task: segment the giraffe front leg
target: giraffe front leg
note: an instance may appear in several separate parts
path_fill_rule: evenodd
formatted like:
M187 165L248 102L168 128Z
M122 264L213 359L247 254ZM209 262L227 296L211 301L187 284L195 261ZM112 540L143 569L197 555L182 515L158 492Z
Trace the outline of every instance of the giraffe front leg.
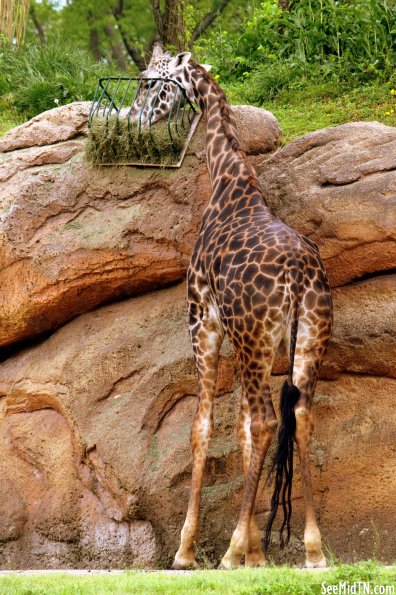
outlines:
M191 436L191 443L193 454L193 467L190 492L187 515L181 533L181 539L180 546L175 556L172 568L178 570L196 568L198 565L195 559L195 547L199 537L199 526L202 480L209 442L213 427L212 408L212 402L208 403L208 406L203 406L204 401L200 398L198 409L193 425Z
M250 426L251 420L248 402L245 391L243 389L242 394L240 413L238 425L238 434L243 457L244 478L246 483L249 468L251 453L251 443ZM265 566L266 560L261 543L261 537L256 518L253 509L253 512L250 520L248 542L249 540L248 550L245 556L245 566L250 567Z
M181 534L181 542L173 563L172 568L180 570L198 567L195 558L195 546L199 537L200 505L203 474L211 435L213 427L213 403L215 392L219 351L223 337L222 333L217 321L209 318L209 310L204 312L202 319L193 320L190 330L192 338L194 354L198 372L199 385L198 406L191 434L191 444L193 455L193 466L190 493L186 518Z

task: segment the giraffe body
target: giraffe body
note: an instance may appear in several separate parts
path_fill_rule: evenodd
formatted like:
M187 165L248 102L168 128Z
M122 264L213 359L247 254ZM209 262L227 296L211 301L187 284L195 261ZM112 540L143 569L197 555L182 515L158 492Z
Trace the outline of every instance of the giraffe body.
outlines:
M242 395L238 432L242 448L245 484L240 516L228 550L221 561L224 569L239 566L243 557L247 566L264 565L265 559L254 511L255 496L264 459L278 424L271 397L269 383L274 358L281 341L285 342L290 358L289 378L282 392L282 421L279 434L276 476L267 540L280 500L286 513L283 525L289 530L291 507L290 495L293 461L293 438L296 442L300 459L306 512L305 542L307 566L326 566L314 510L309 465L309 444L313 428L311 405L319 370L331 335L332 319L331 295L325 271L316 246L274 216L270 211L259 187L256 175L241 150L232 112L221 89L202 67L190 61L190 53L182 53L175 57L153 59L148 69L149 77L156 73L156 60L160 59L166 75L182 85L190 99L194 99L205 113L207 120L207 158L213 193L204 215L187 276L190 331L199 380L199 399L191 437L193 456L192 482L186 520L182 530L180 547L174 561L174 568L196 567L194 552L199 533L199 512L203 472L213 425L213 404L220 347L226 333L233 344L240 368Z

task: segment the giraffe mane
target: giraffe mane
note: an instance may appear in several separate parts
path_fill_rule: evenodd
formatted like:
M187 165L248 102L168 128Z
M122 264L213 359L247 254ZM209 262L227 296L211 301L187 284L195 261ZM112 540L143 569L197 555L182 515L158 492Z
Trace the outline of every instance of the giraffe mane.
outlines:
M203 79L214 88L219 97L219 104L221 116L221 122L222 128L227 139L231 144L232 149L236 152L239 152L246 165L250 172L249 178L249 182L257 186L258 186L257 177L253 168L246 159L246 153L242 150L239 139L235 136L231 121L230 114L232 113L232 109L228 102L227 98L224 91L214 78L204 67L192 60L190 60L189 64L202 75Z

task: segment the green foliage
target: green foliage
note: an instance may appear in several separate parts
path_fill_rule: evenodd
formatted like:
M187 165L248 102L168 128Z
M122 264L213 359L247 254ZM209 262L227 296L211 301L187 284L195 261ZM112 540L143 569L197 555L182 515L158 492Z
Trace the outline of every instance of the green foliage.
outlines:
M199 44L198 51L214 64L224 79L244 78L246 86L250 89L249 100L259 102L277 95L281 89L303 88L309 80L342 81L361 83L376 80L387 80L393 75L396 56L396 6L394 0L293 0L289 11L279 8L276 0L265 0L243 26L239 33L230 33L220 30L215 31Z
M95 63L88 53L81 50L68 43L58 40L44 45L28 44L22 47L9 46L0 46L0 97L7 96L10 107L14 108L16 112L27 119L32 117L43 111L78 100L88 100L92 98L99 77L119 74L114 65L109 62L103 62Z
M10 100L10 97L6 95L7 96L0 97L0 137L11 128L15 127L23 122L23 118L12 104Z
M330 82L306 81L303 88L295 89L282 88L275 97L265 100L264 107L276 116L282 128L284 143L289 143L305 134L325 127L334 126L353 121L378 121L391 126L396 126L396 92L380 81L364 84L357 84L352 88L345 84L334 81ZM251 90L238 81L225 83L224 88L231 103L248 103ZM253 102L260 106L262 101Z
M50 41L59 36L67 39L80 48L91 52L94 57L110 58L113 54L114 46L117 42L121 47L121 53L130 61L124 41L135 49L140 57L144 57L151 46L152 42L158 34L150 0L125 0L121 2L114 0L38 0L31 0L36 20L40 25L46 39ZM219 5L219 0L188 0L183 3L183 16L186 40L190 40L204 17ZM246 8L240 0L229 0L229 3L222 13L223 25L230 30L236 30L246 15ZM38 33L32 14L28 24L28 39L37 41ZM160 7L164 15L164 3L160 2Z
M91 49L90 33L95 29L98 34L98 40L100 51L103 57L111 57L110 46L111 41L106 37L105 24L116 25L113 13L113 8L117 3L110 0L72 0L65 5L60 13L60 22L58 28L61 34L74 42L78 46L87 50ZM134 44L141 51L151 39L155 33L155 25L149 0L125 0L123 12L118 25L122 27L130 43Z

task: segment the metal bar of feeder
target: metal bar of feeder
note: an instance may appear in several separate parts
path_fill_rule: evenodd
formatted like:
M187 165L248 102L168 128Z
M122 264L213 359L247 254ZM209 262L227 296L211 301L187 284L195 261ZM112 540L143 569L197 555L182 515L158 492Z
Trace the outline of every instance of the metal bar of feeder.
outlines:
M121 111L123 105L127 94L129 90L130 85L132 80L132 78L130 78L128 82L128 84L125 91L120 103L119 112Z
M111 101L107 115L106 119L106 123L107 123L113 109L113 105L118 114L119 112L119 110L116 105L114 100L116 96L121 82L121 78L119 78L116 87L114 92L113 90Z
M170 111L169 110L168 121L168 129L169 135L172 143L173 145L173 138L171 130L171 118L174 106L175 101L177 96L179 92L179 86L177 86L177 90L175 94L174 95Z
M181 102L183 97L183 93L181 93L180 96L179 103L178 101L178 106L176 111L175 122L175 127L177 133L178 131L178 118Z
M108 98L109 97L105 96L105 100L103 108L103 117L104 119L107 112L106 111L108 108Z
M159 150L152 133L152 118L154 113L154 109L160 92L164 83L164 79L159 79L160 84L157 93L153 102L153 105L150 111L149 118L148 116L149 124L149 128L151 140L157 151L159 152Z
M140 135L141 129L141 120L143 112L144 109L151 89L152 83L154 79L152 79L149 84L145 100L142 107L140 111L139 118L138 136Z
M107 91L107 89L109 85L110 80L114 80L115 77L110 77L107 79L100 79L100 84L101 82L101 81L106 80L106 84L103 90L102 97L104 93L105 97L106 96L106 106L108 100L111 101L111 97Z
M131 80L139 80L139 83L137 89L127 116L128 124L128 134L130 130L130 117L132 110L133 109L139 92L142 84L142 80L144 79L138 79L134 77L135 78L131 78Z
M94 109L96 102L96 98L98 93L99 87L99 83L98 81L96 88L95 93L90 109L88 117L88 125L90 125Z
M184 104L183 108L182 117L182 126L184 129L184 118L187 104L187 100Z
M107 87L109 83L110 79L103 79L99 79L98 85L100 85L102 89L102 91L99 97L96 110L96 115L98 115L102 99L103 96L106 92ZM106 80L107 81L105 87L103 87L102 82L104 80Z
M151 107L150 113L148 118L149 122L149 126L151 129L151 121L154 113L154 109L160 92L164 83L164 81L160 79L160 85L157 93L153 102L152 109Z

